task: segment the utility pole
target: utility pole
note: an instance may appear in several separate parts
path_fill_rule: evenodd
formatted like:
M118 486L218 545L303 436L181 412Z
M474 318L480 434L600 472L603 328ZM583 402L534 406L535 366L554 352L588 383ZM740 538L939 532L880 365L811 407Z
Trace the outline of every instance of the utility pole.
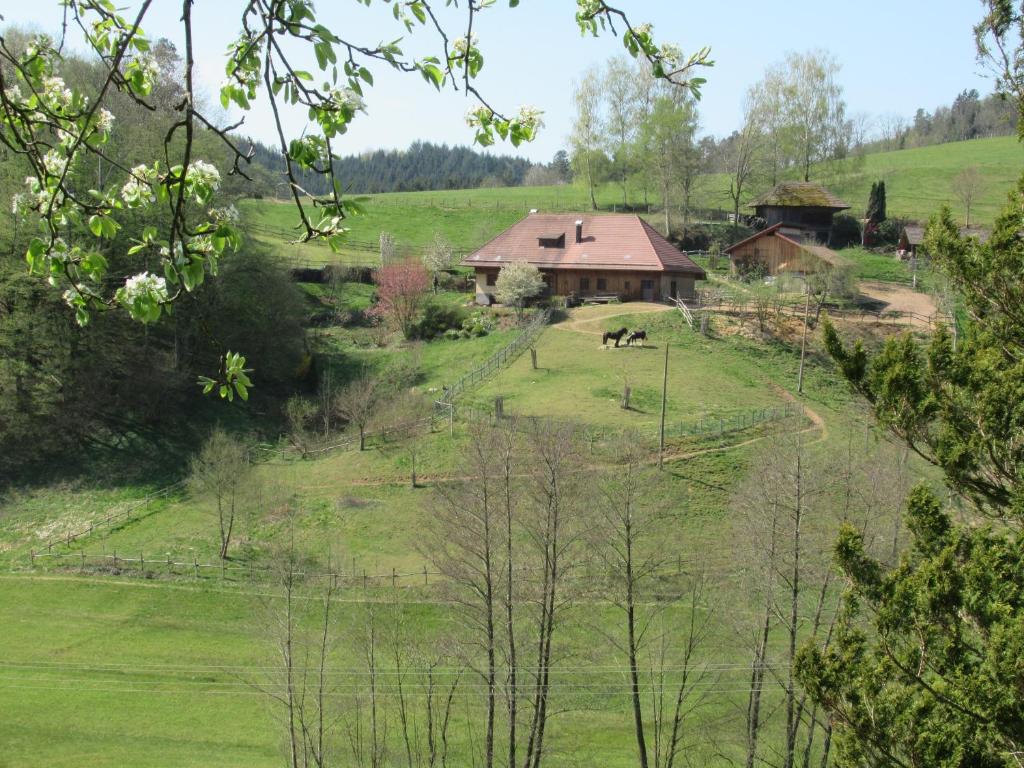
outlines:
M661 408L659 443L659 469L663 469L663 461L665 446L665 425L667 394L667 379L669 348L669 344L665 343L665 354L663 380L663 386Z
M808 325L809 306L810 288L809 283L806 283L805 308L800 360L798 378L798 394L802 394L806 348Z

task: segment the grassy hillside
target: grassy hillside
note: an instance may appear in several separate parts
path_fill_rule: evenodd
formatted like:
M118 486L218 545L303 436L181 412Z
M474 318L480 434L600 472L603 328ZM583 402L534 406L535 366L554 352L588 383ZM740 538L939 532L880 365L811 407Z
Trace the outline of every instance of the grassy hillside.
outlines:
M861 159L817 168L811 179L824 183L851 205L851 213L861 216L873 181L886 181L889 216L925 221L943 204L949 204L961 221L966 213L952 189L953 180L965 167L978 167L984 185L972 208L971 223L987 225L1002 208L1007 193L1024 171L1024 150L1014 137L997 137L868 155ZM340 261L373 262L377 257L380 231L389 231L396 237L400 251L415 257L433 241L435 233L445 236L459 253L470 251L498 233L535 208L542 211L588 211L591 207L587 191L578 186L522 187L391 193L360 197L365 213L350 219L351 234ZM322 245L296 245L288 242L296 217L290 205L281 201L243 201L242 205L252 236L288 258L310 263L339 260ZM701 177L692 200L695 208L731 210L727 177L719 174ZM622 210L622 189L608 182L597 190L598 205L604 211ZM630 205L644 210L642 189L630 187L627 195ZM764 182L752 185L748 200L763 192L768 185ZM663 216L656 211L648 217L657 228L663 229Z

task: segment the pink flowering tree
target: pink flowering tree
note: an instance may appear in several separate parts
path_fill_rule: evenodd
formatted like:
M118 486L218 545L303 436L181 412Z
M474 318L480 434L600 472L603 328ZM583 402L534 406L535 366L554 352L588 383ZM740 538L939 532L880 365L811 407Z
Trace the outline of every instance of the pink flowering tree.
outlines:
M427 270L420 264L412 262L384 265L375 272L374 280L378 290L378 299L370 313L400 330L405 338L409 338L430 287L430 280Z

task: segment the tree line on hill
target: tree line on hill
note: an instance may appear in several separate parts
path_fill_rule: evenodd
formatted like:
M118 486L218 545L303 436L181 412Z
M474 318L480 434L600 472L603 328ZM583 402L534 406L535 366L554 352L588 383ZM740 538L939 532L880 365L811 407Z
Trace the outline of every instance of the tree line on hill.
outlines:
M518 186L526 183L534 164L523 158L483 153L467 147L416 141L406 149L379 150L341 157L333 161L335 172L346 193L359 194L411 191L460 189L483 187ZM284 184L284 164L280 149L253 142L253 161L277 180L267 194L284 194L275 186ZM306 190L315 194L328 193L326 177L320 174L306 172L300 175L300 183Z

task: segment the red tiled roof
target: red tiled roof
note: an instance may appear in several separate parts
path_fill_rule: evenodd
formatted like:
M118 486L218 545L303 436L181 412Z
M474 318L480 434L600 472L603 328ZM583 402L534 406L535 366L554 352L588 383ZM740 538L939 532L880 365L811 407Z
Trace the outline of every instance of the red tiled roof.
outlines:
M572 269L617 270L688 273L704 280L704 271L638 216L629 214L551 214L531 213L465 258L461 264L473 267L499 267L511 261L524 261L545 269ZM540 247L539 240L565 232L565 248ZM582 221L582 241L576 243L576 221Z

